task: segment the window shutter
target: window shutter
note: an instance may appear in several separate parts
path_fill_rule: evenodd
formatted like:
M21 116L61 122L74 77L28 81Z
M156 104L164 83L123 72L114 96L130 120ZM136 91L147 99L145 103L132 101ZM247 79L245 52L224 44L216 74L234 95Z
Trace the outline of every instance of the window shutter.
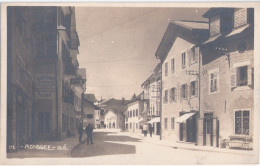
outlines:
M248 85L251 86L253 82L252 81L253 75L252 74L252 70L251 66L248 66Z
M190 48L188 49L187 50L187 58L188 56L187 60L188 62L186 63L190 66L192 63L191 64L192 58L192 49Z
M196 64L198 62L199 54L199 47L194 47L195 60Z
M195 96L198 96L198 81L195 81Z
M236 68L232 68L231 70L230 81L231 89L235 88L236 86Z

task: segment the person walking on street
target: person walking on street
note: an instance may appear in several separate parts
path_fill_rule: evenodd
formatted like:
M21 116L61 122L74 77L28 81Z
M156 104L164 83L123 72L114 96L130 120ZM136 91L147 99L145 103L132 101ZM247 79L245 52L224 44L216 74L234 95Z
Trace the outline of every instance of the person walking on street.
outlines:
M149 129L150 137L152 137L153 130L153 126L151 125L150 124Z
M93 128L91 124L89 122L88 127L87 125L85 131L87 135L87 144L89 144L89 140L92 145L93 143L92 138Z
M146 123L143 127L144 138L145 137L147 137L147 131L148 129Z
M78 130L79 138L79 142L83 142L82 141L81 138L82 140L83 130L83 126L84 125L80 124Z

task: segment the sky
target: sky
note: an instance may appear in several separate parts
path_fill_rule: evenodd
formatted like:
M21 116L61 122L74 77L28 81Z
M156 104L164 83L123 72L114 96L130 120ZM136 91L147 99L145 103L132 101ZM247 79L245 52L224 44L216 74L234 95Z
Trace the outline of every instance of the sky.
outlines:
M137 8L131 7L76 7L76 26L80 42L78 59L80 68L86 68L87 86L86 93L93 93L98 100L111 98L122 99L120 98L130 99L134 93L138 96L142 91L141 85L152 73L159 61L155 56L156 51L168 26L169 22L176 20L209 21L200 16L208 10L207 8L161 8L141 7Z

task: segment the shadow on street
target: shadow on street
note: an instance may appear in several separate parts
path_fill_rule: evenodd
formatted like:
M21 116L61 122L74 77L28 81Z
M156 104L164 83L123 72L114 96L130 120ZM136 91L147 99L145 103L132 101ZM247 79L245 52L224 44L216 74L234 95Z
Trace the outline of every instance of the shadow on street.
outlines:
M87 144L87 142L86 141L73 150L71 154L71 157L86 157L97 156L108 155L127 154L134 154L136 153L136 149L135 145L131 145L121 144L117 142L140 142L140 139L134 138L128 136L114 135L108 135L111 134L115 134L112 132L94 132L93 135L93 140L94 144ZM107 141L114 141L118 143L106 142Z

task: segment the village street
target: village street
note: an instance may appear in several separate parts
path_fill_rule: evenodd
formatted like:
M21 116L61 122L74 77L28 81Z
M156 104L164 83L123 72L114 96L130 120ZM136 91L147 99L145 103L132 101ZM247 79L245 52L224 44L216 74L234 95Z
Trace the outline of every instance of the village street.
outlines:
M181 149L163 145L158 144L154 141L149 141L157 138L152 138L148 137L146 138L138 137L134 135L127 132L111 132L102 130L94 132L93 140L94 144L89 144L89 145L85 142L78 145L73 151L72 149L71 157L76 158L83 158L89 164L227 164L246 163L250 163L250 161L254 161L254 156L250 155L252 153L244 154L227 153L213 152L201 150Z

